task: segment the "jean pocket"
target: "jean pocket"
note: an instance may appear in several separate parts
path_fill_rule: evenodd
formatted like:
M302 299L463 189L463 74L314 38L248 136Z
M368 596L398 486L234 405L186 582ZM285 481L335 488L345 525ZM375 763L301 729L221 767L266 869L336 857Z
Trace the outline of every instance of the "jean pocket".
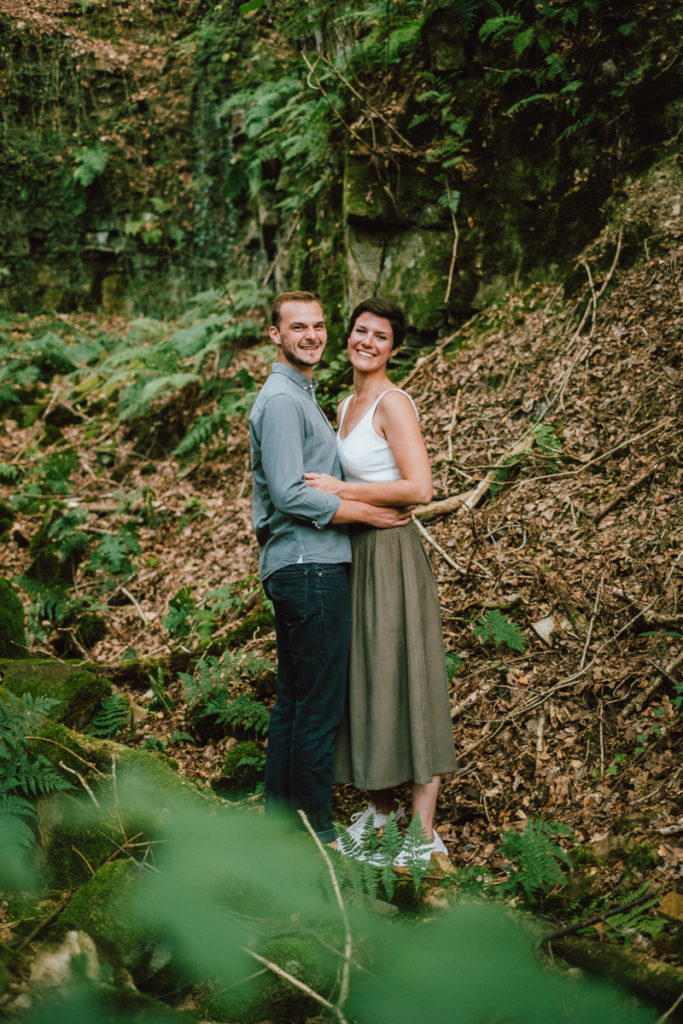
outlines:
M276 571L264 582L264 590L274 606L276 618L281 624L290 627L294 625L304 617L306 609L309 582L311 575L311 570L300 566L291 566Z

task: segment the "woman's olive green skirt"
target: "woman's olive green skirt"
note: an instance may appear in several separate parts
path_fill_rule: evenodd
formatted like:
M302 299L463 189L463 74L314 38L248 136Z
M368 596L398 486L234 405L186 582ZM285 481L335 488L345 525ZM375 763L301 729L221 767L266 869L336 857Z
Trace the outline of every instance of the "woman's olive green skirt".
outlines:
M347 709L336 740L334 774L337 783L352 783L360 789L384 789L409 781L424 785L434 777L455 770L456 762L449 704L442 629L437 588L430 565L414 523L405 527L390 529L355 528L351 533L353 557L351 577L352 613L351 647Z

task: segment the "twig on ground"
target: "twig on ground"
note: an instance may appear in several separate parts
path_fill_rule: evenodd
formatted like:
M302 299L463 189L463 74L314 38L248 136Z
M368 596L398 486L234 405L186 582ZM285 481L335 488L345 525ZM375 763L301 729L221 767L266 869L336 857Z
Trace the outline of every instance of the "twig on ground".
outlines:
M580 337L581 332L589 311L591 311L591 327L588 337L592 337L595 327L595 321L597 310L597 301L603 294L616 268L621 250L623 231L619 232L614 259L599 291L596 295L589 266L584 260L580 261L586 269L588 275L589 285L591 292L591 300L586 306L580 322L570 341L568 348L570 348L573 342ZM587 355L591 347L587 345L582 347L577 355L572 361L565 374L560 387L548 407L557 404L559 409L563 409L563 395L572 372L577 363Z
M418 359L414 368L407 376L400 381L399 388L405 388L427 363L440 354L446 346L454 340L458 332L455 332L438 342L434 349L424 356Z
M666 416L657 424L643 433L632 436L601 455L582 463L576 468L555 473L545 474L532 477L522 478L509 484L503 482L501 486L510 489L548 479L556 480L566 477L575 476L581 473L586 469L603 461L616 452L659 431L671 426L673 422L672 418ZM681 432L677 430L673 436L677 436Z
M491 483L495 480L496 472L505 465L507 461L527 451L533 444L532 427L530 427L507 449L503 453L495 463L493 469L489 471L473 490L415 508L412 515L421 519L427 519L453 511L471 510L475 507L488 491Z
M340 1008L326 999L312 988L279 966L246 947L240 947L244 953L264 965L267 969L303 992L319 1004L332 1012L342 1024L350 1024Z
M612 644L620 636L634 624L643 614L651 609L661 597L661 593L654 598L619 630L611 637L604 641L597 649L595 654L601 653L604 649ZM671 567L666 577L662 586L662 592L668 584L681 559L683 559L683 551L681 551Z
M25 936L13 952L15 956L31 945L41 932L53 922L60 915L71 898L72 894L68 893L60 899L58 906L51 911L46 917L42 919L30 933Z
M413 514L411 518L421 534L438 552L450 566L460 573L466 573L465 569L452 559L421 524Z
M655 1024L664 1024L675 1012L683 1000L683 992L676 1000L668 1010L658 1018Z
M557 930L539 939L537 948L558 938L574 934L583 929L604 921L619 914L624 913L648 902L656 903L656 898L653 898L652 894L648 893L583 920Z
M98 809L102 809L98 801L91 788L81 774L74 769L70 767L60 760L58 763L61 768L77 777L95 805Z
M349 989L349 975L353 949L352 944L352 935L347 912L333 865L328 853L319 838L314 831L304 811L300 809L298 813L307 830L313 839L328 869L344 926L345 936L344 963L338 1003L338 1007L342 1006L348 997Z
M453 461L453 454L452 435L459 413L459 406L461 391L458 389L453 405L453 411L447 434L447 445L448 451L447 460L449 464Z
M583 668L585 664L588 648L590 644L593 628L597 614L599 603L603 582L603 579L601 576L597 589L592 615L588 628L579 668Z
M452 252L446 291L444 299L444 304L448 304L450 297L452 287L454 271L457 257L457 253L459 238L459 231L455 213L451 203L451 195L450 188L446 179L446 188L453 229L454 237Z
M39 741L52 744L58 747L85 765L90 769L101 775L101 773L96 766L88 762L83 758L65 745L57 741L47 737L34 735L28 735L23 738L27 740Z
M535 773L537 774L540 768L541 756L543 752L543 742L545 719L545 713L543 712L539 717L537 726L536 747L536 756Z
M474 703L481 697L490 691L494 685L493 681L484 684L479 688L471 693L463 700L457 703L451 710L450 715L452 720L456 718L461 712Z
M667 679L675 685L676 681L671 673L683 662L683 652L675 658L665 667L660 666L649 658L648 661L659 673L658 677L646 690L639 693L625 706L621 713L622 717L627 718L637 708L639 711L645 704L650 697L661 685L663 677Z
M126 587L120 584L118 588L130 601L133 604L144 624L147 625L148 621L144 612L136 599Z
M604 506L599 512L594 515L593 520L595 525L599 524L606 515L623 502L644 482L654 473L663 460L658 460L635 478L628 487L623 490Z

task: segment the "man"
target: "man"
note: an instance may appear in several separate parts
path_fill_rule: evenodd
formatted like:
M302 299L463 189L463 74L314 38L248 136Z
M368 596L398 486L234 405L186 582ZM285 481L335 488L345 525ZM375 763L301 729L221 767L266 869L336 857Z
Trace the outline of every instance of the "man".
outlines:
M260 547L260 572L266 593L274 605L278 664L277 697L269 728L265 776L266 811L291 814L302 808L322 843L336 842L331 806L332 764L335 734L342 717L346 694L350 624L349 567L351 552L345 524L359 522L378 527L402 526L410 520L407 512L343 499L306 486L304 472L315 472L341 476L334 431L316 401L313 373L325 350L327 337L323 309L311 292L283 292L274 302L269 336L277 349L277 360L254 405L249 419L253 481L253 524Z

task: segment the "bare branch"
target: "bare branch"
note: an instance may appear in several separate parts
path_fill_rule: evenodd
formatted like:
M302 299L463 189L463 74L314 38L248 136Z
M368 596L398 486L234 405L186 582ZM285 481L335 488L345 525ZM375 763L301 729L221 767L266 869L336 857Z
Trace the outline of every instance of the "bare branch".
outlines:
M338 1005L342 1006L348 997L349 989L349 974L353 951L352 944L352 935L346 907L343 900L332 862L327 851L313 829L304 811L300 809L298 813L306 828L316 844L329 872L344 926L345 936L344 963ZM341 1013L337 1008L336 1012Z

